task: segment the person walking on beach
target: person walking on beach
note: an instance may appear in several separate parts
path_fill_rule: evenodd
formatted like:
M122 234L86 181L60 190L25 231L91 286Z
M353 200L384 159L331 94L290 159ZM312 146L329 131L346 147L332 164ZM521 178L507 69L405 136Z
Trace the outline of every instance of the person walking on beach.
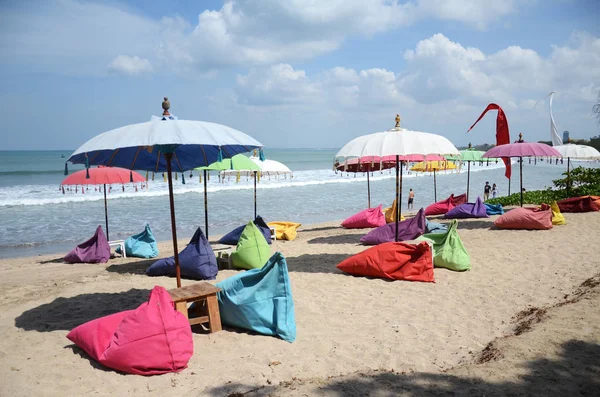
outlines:
M408 209L413 209L414 207L414 192L411 187L409 192L408 199Z
M494 183L492 187L492 198L496 198L497 196L498 191L497 188L496 184Z
M491 185L490 187L489 182L486 181L485 183L484 190L484 201L487 201L489 198L490 191L491 189Z

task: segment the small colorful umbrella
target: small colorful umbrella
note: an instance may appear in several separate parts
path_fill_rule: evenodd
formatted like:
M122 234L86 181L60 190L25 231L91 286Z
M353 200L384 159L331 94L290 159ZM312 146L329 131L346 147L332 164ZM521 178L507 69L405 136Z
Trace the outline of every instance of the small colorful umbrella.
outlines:
M371 208L370 197L371 199L370 190L370 172L383 170L395 167L395 163L391 161L385 161L375 160L373 156L358 158L352 158L336 164L334 165L336 171L349 172L356 173L361 172L365 172L367 176L368 204L368 208Z
M205 231L206 237L208 240L208 207L207 184L207 172L213 170L217 171L234 170L247 170L258 171L260 168L251 160L246 156L242 154L238 154L229 159L225 159L221 161L215 162L207 166L195 168L197 170L202 170L204 175L204 197L205 219ZM256 184L255 186L255 214L256 212Z
M141 174L136 172L122 168L116 167L96 167L78 171L68 176L62 181L61 185L65 186L82 185L82 190L84 185L103 185L105 214L106 236L110 242L109 233L108 221L107 202L107 189L106 185L116 184L137 183L142 183L147 181Z
M521 208L523 205L523 178L522 171L523 157L553 157L560 158L562 157L559 151L548 145L541 143L523 141L521 133L520 138L516 143L499 145L487 151L484 155L484 157L495 158L509 158L518 157L520 160L520 200Z

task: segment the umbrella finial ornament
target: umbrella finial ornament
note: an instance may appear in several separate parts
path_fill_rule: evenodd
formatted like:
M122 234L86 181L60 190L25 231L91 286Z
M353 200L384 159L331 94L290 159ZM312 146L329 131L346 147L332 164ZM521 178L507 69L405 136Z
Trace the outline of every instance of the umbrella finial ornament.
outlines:
M472 149L472 145L471 142L469 142L468 147L468 149Z
M162 103L163 115L164 116L170 116L169 110L170 108L170 101L169 103L168 97L164 97L164 99Z
M524 142L523 138L523 134L521 133L519 133L519 138L517 142L519 143L523 143Z
M400 124L401 118L398 113L395 118L395 128L399 129L400 128Z

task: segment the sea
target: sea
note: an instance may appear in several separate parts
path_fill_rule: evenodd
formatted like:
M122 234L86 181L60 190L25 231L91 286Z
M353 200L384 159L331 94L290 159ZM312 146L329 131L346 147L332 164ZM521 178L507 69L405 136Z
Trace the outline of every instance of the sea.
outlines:
M0 151L0 258L57 254L63 254L93 235L97 225L105 227L104 200L103 192L95 186L62 188L66 160L73 150L47 151ZM264 151L266 157L283 163L293 171L293 175L264 177L257 184L257 212L267 221L288 221L311 225L323 222L344 219L368 207L367 178L365 173L334 172L332 164L337 149L268 149ZM107 194L110 240L124 239L143 230L147 223L159 241L171 239L170 211L167 186L162 173L148 173L147 186L128 184L111 186ZM253 178L219 177L218 173L212 172L208 181L208 238L224 234L254 218ZM465 165L459 170L440 172L436 175L437 197L434 196L434 182L432 173L418 173L408 170L403 171L403 212L406 207L408 191L412 188L415 193L415 210L448 197L451 193L460 194L466 192L467 174ZM174 187L178 239L190 238L198 227L205 227L203 188L198 171L187 172L177 176ZM566 163L525 159L523 163L523 186L528 190L548 188L566 170ZM508 194L508 181L504 176L504 163L471 163L470 186L470 201L483 194L484 182L496 183L501 196ZM370 174L371 206L390 206L395 196L395 169ZM519 190L519 166L514 162L511 184L512 193ZM69 174L83 168L68 163Z

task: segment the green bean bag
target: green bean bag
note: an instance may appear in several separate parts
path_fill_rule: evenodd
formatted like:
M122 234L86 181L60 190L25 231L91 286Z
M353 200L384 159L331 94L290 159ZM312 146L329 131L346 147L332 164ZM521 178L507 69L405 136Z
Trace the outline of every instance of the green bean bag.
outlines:
M457 231L458 220L453 220L450 224L447 233L431 233L425 234L415 240L418 241L425 241L430 242L433 246L433 255L434 267L441 267L456 271L465 271L471 269L470 258L463 244Z
M236 268L247 269L262 268L268 260L270 256L270 248L264 236L258 227L251 221L250 221L244 229L241 235L235 251L231 255L232 263Z

